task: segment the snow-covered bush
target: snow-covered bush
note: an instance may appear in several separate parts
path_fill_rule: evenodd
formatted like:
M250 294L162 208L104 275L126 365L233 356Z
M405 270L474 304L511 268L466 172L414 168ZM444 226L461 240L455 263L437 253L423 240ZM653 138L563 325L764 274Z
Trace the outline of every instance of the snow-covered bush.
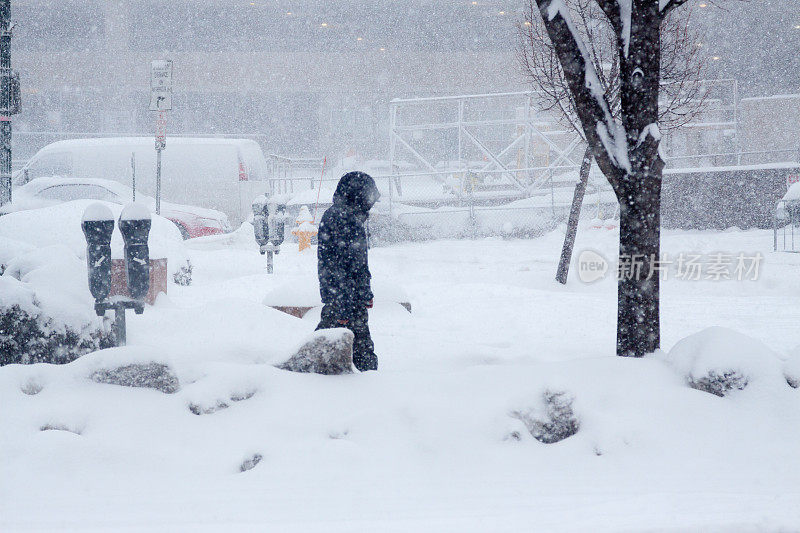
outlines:
M90 306L82 318L72 309L66 310L50 297L43 302L29 283L22 282L9 275L2 275L0 279L0 365L20 363L24 364L44 362L60 364L69 362L86 353L112 346L113 336L101 319L94 317Z
M173 280L175 284L183 286L187 286L191 285L192 279L192 274L193 268L192 264L190 260L186 260L186 262L173 272Z
M260 454L256 453L242 462L239 468L239 472L245 472L254 468L264 457Z
M527 409L512 412L511 416L522 421L532 436L540 442L548 444L558 442L576 434L580 427L580 423L573 410L573 404L574 398L566 392L560 391L556 392L548 390L542 394L541 404Z
M800 388L800 347L796 347L789 359L784 363L784 376L788 384L793 388Z
M769 387L785 386L785 380L781 371L781 362L777 355L760 341L724 327L711 327L685 338L676 344L668 354L660 356L684 377L690 387L719 396L726 396L737 390L741 390L754 385Z

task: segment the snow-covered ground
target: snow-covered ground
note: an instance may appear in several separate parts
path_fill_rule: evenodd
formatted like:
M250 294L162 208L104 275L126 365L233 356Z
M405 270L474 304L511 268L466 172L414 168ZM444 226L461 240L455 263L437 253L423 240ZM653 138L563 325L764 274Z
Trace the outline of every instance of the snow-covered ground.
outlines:
M247 227L231 235L188 241L195 281L189 288L170 284L169 293L140 316L128 315L128 347L92 353L70 364L0 367L0 530L85 529L101 531L794 531L800 529L800 392L782 380L782 369L796 367L800 337L800 255L771 252L771 231L665 232L662 249L668 253L763 253L758 281L680 281L671 274L662 289L663 353L639 360L615 358L616 285L613 279L581 284L573 267L566 287L553 281L563 233L557 231L535 240L438 241L377 248L369 252L373 276L402 286L412 302L413 315L397 304L378 302L369 319L381 367L378 372L338 376L299 374L274 369L315 326L319 310L300 320L261 305L265 294L290 282L306 283L316 267L315 252L300 254L288 243L275 261L275 274L269 277ZM688 387L681 369L711 343L752 376L748 387L723 398ZM175 394L96 383L87 376L113 362L160 361L172 366L182 387ZM575 435L551 445L536 441L521 420L544 409L541 398L548 390L572 398L579 429ZM613 230L581 228L576 246L613 258L618 236ZM681 339L712 326L725 326L753 339L722 330L708 331L673 348Z

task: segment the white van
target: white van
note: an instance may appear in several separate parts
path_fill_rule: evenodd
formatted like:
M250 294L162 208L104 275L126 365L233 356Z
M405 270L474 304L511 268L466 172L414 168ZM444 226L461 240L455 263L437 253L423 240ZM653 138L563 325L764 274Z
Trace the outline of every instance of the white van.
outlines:
M169 202L194 205L223 211L234 225L238 225L248 217L252 198L269 190L266 160L260 147L254 140L213 138L168 137L166 148L162 153L162 199ZM153 137L130 137L126 138L107 138L77 139L55 142L40 149L14 177L15 184L21 185L35 178L54 176L109 179L133 186L132 157L135 161L135 185L137 190L152 197L156 195L156 155Z

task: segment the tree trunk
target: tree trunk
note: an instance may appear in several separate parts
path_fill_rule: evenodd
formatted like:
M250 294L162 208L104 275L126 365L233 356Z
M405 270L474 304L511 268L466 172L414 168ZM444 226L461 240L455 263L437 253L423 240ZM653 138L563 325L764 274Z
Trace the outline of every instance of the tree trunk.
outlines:
M640 172L629 176L625 187L626 193L620 196L620 241L618 279L617 355L639 357L657 350L660 345L659 293L660 228L661 182L660 172Z
M587 146L580 169L579 176L579 180L575 188L574 195L567 225L567 230L557 271L556 280L562 284L566 284L580 215L581 208L588 180L592 157L592 150L590 146Z

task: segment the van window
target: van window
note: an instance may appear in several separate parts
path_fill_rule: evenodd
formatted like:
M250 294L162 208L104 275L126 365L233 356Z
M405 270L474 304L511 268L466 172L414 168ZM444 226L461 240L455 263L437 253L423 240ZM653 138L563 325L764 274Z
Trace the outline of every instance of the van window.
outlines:
M100 186L88 184L65 184L48 187L39 192L37 196L47 199L63 201L70 201L82 199L89 199L114 202L119 202L117 195L105 188Z
M25 177L25 182L42 177L46 177L59 176L68 177L73 175L72 153L53 153L51 154L45 154L38 158L32 161L24 171Z

